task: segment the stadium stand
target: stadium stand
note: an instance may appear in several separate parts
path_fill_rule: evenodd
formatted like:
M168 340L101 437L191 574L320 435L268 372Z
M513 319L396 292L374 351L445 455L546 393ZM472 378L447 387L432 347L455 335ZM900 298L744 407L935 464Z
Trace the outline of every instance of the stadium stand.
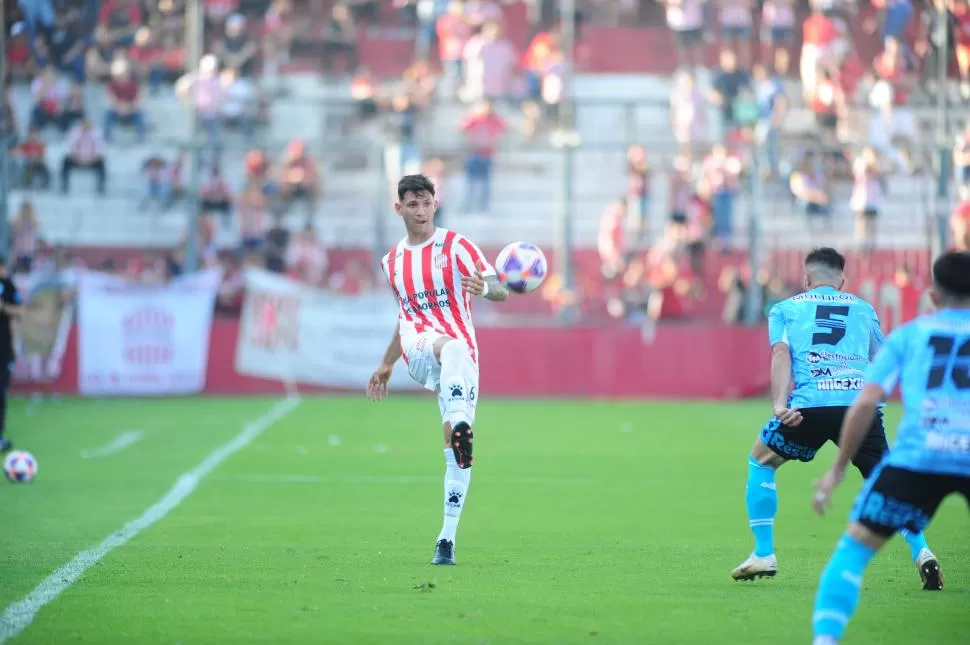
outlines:
M854 263L878 284L904 265L924 279L932 233L929 222L937 180L933 173L934 150L924 144L937 132L937 111L913 82L916 67L890 68L883 77L898 96L904 87L911 100L895 102L892 131L880 148L878 228L872 240L856 228L852 173L866 143L875 144L868 122L883 113L873 97L883 66L867 67L884 49L875 21L882 19L877 7L832 3L826 18L843 49L830 66L840 86L862 76L860 98L848 96L829 146L821 146L819 97L798 76L801 49L789 46L792 72L778 80L789 105L777 135L783 176L760 182L756 200L749 190L753 158L762 154L754 122L723 129L709 90L720 86L718 16L709 15L703 25L703 67L696 69L697 119L704 131L686 146L671 122L671 97L676 95L677 45L670 11L655 2L580 2L573 80L563 89L554 84L566 76L555 38L544 41L557 18L548 3L471 1L455 19L447 2L351 2L348 12L329 1L207 2L206 52L222 54L224 68L235 52L253 53L218 107L234 127L224 127L218 152L206 147L200 189L218 192L224 179L232 198L206 210L203 237L209 262L238 250L242 237L266 237L279 211L289 235L317 251L291 252L290 271L308 252L328 275L342 276L347 262L366 265L398 235L388 203L390 181L402 172L423 170L441 179L443 221L493 251L513 239L527 239L551 250L557 239L557 219L565 209L572 217L574 288L563 291L552 278L541 300L516 302L513 313L545 313L577 300L587 320L603 320L632 283L680 301L665 317L724 317L734 275L743 284L753 218L758 222L767 283L777 280L780 292L797 287L799 254L814 243L858 248ZM141 143L130 128L117 127L105 149L106 191L99 195L95 173L72 172L69 194L59 192L61 166L76 141L49 128L42 132L43 158L52 178L49 189L19 185L11 194L11 211L29 201L38 215L37 237L95 266L112 257L119 268L137 257L169 255L175 266L194 205L184 198L162 208L160 194L187 192L193 184L184 164L189 141L191 89L171 85L185 52L177 17L184 4L167 0L136 5L117 1L49 3L72 8L88 20L88 62L133 66L141 84L139 100L149 136ZM467 43L469 23L489 22L495 17L515 69L499 81L516 100L496 100L494 111L505 127L488 181L495 187L488 210L462 208L470 139L466 131L473 95L458 93L447 50L429 36ZM6 16L13 66L8 94L19 141L24 141L35 110L41 66L36 42L48 42L58 27L12 7ZM620 281L603 279L601 212L622 195L629 196L628 219L635 220L633 204L644 204L642 235L625 238ZM319 181L307 199L283 200L281 155L297 141L304 143ZM669 219L682 199L713 178L724 176L733 206L727 220L713 223L713 198L701 193L698 229ZM821 179L828 215L805 217L785 179L794 171ZM109 23L132 6L141 7L131 30L132 48L106 46L95 22ZM99 130L117 97L90 78L81 91L85 112ZM257 179L267 199L240 202L253 178L249 152L263 149L274 177ZM646 149L646 188L632 188L628 154L634 144ZM569 107L578 148L563 152L563 131L551 118ZM508 54L491 42L487 55L465 49L466 66L490 65ZM677 193L674 165L688 151L691 155L687 195ZM905 24L904 46L919 49L921 22L915 16ZM710 158L710 146L722 139L729 145L724 161ZM962 130L961 110L952 109L948 131ZM813 17L807 4L799 4L794 26ZM535 105L522 108L522 94L532 91ZM308 222L319 241L298 234Z

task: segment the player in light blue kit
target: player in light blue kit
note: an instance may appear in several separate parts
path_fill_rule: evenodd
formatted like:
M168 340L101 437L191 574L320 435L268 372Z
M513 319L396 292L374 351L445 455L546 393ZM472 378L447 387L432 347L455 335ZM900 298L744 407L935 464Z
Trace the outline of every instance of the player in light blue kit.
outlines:
M769 337L772 348L771 389L774 416L763 427L749 457L746 501L749 523L755 539L754 552L732 572L732 578L743 581L775 576L778 566L774 543L773 525L778 506L775 478L776 470L790 459L809 463L827 441L838 443L839 432L848 409L863 387L865 370L884 340L877 314L869 303L851 294L843 293L845 258L833 248L818 248L808 254L805 261L805 291L774 306L769 313ZM881 412L871 419L860 450L853 452L852 462L867 479L888 449ZM905 536L922 579L923 589L941 589L938 563L921 532L905 532Z
M835 645L840 639L859 601L863 573L878 549L898 530L921 531L927 526L945 496L958 491L970 502L970 252L944 254L933 265L934 299L940 311L921 317L892 333L866 374L864 389L848 412L841 432L841 449L832 467L820 481L814 500L815 509L823 514L849 463L858 450L881 401L900 384L904 410L896 442L857 497L849 525L821 577L813 615L815 645Z

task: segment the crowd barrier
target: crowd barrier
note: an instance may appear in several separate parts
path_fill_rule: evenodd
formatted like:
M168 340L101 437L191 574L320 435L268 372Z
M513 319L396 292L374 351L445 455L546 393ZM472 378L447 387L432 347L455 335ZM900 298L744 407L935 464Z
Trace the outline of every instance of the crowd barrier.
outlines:
M738 398L762 393L768 385L770 350L765 329L693 325L660 327L652 343L645 343L637 329L575 328L482 328L478 334L481 357L481 391L487 396L516 397L591 397ZM281 380L257 378L238 373L235 362L241 322L234 320L217 319L212 322L203 394L215 395L283 394L287 385ZM14 381L13 390L23 394L37 393L70 395L79 394L77 325L69 333L59 375L50 381ZM335 389L296 384L301 392L331 392ZM397 371L406 370L402 361Z
M74 282L77 298L65 298L61 282L23 286L29 295L18 333L18 355L12 378L14 391L92 396L227 395L277 394L294 388L308 392L361 392L388 345L398 313L398 304L381 291L349 296L323 291L266 271L253 270L246 273L246 297L240 319L212 318L220 277L219 270L207 270L160 285L145 285L89 271ZM739 398L763 393L769 381L770 348L764 327L740 327L711 322L675 323L662 321L648 340L639 328L614 326L538 327L481 326L478 331L482 393L502 397L695 398ZM888 331L930 307L928 292L920 287L865 279L858 290L875 305ZM418 390L402 361L389 384L394 392ZM418 294L415 308L443 304L424 302Z

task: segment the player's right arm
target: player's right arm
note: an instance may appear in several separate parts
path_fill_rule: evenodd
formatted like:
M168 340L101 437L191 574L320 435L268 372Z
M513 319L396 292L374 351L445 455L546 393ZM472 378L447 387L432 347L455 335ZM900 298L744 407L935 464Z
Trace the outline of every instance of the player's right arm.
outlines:
M400 318L395 325L392 337L378 367L368 381L367 392L368 397L375 401L379 401L388 393L388 382L394 366L402 354L400 331ZM382 268L390 286L389 257L385 256L382 262Z
M802 414L796 409L789 409L788 404L788 398L791 390L792 378L792 368L790 348L788 338L788 320L781 302L770 309L768 318L769 326L769 339L772 349L770 377L770 389L774 415L787 426L794 427L799 425L802 421Z

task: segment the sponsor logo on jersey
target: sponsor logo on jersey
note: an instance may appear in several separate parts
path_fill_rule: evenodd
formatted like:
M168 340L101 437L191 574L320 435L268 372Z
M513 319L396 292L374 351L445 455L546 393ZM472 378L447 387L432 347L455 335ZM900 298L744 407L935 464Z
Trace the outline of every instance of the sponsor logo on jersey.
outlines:
M832 361L855 362L863 361L868 362L868 358L858 355L834 353L825 351L812 351L808 353L806 360L812 364L817 364L823 361Z
M970 453L970 434L964 433L951 433L939 431L929 431L926 436L925 444L927 449L931 450L966 454Z
M810 370L812 378L825 377L842 376L850 374L861 376L863 375L863 371L843 363L834 367L814 368Z
M410 313L414 311L427 311L435 309L446 308L450 307L451 303L449 299L450 293L446 288L421 291L413 294L409 294L401 298L401 305L406 313Z
M847 391L862 390L865 382L864 378L831 378L821 380L817 382L817 389L821 391Z
M868 520L878 525L896 528L913 526L921 530L929 523L929 519L923 511L915 505L895 499L873 490L866 496L858 513L860 519Z

